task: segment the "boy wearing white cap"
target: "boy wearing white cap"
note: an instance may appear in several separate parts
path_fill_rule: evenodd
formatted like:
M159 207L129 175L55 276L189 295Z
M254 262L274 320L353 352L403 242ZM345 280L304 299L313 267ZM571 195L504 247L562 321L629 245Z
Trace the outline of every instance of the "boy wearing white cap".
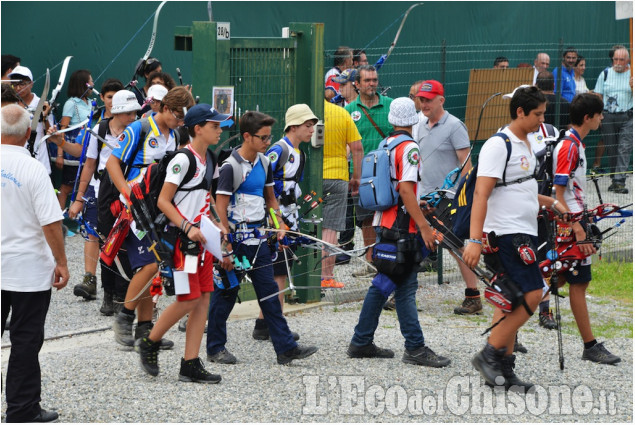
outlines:
M399 275L399 283L383 273L378 273L373 280L373 284L367 292L353 336L346 354L352 358L393 358L394 351L377 347L373 342L380 315L389 294L394 289L396 308L401 332L405 340L405 350L402 359L404 363L434 367L443 367L450 364L450 359L438 355L425 345L423 333L419 323L415 297L418 286L414 257L415 249L402 253L410 258L404 264L410 264L410 268ZM399 203L385 210L376 212L373 221L373 226L379 226L378 241L385 232L398 233L399 242L411 240L416 243L416 250L421 248L417 239L419 233L426 248L431 252L435 247L435 240L432 229L427 222L417 200L417 184L419 168L419 147L411 137L412 126L420 122L413 100L404 97L392 100L388 120L395 130L386 138L389 142L398 136L406 139L395 146L390 153L390 173L399 196ZM391 286L392 290L385 290L386 286ZM401 206L405 207L405 214Z

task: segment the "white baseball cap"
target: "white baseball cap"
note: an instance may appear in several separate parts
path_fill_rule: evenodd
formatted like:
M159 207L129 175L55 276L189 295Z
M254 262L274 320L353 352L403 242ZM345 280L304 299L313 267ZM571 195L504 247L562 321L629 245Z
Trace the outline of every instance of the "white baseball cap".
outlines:
M156 84L151 86L148 90L148 95L147 97L157 101L161 101L168 92L167 88L160 84Z
M111 114L117 114L140 110L141 108L138 102L134 93L127 90L120 90L115 93L112 100Z
M32 73L27 67L23 66L16 66L12 71L10 75L9 73L9 78L11 78L15 76L20 76L27 77L32 81L33 81L33 77Z
M505 99L511 99L516 92L517 90L530 87L532 86L530 85L524 84L526 85L521 85L515 88L513 92L511 93L504 94L502 97Z

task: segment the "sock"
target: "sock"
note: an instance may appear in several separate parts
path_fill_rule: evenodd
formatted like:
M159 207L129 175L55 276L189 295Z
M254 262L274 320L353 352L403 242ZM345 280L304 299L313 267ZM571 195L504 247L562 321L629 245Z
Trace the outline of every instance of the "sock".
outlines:
M595 338L594 340L584 343L584 347L585 349L589 349L596 345L597 344L597 340Z
M473 297L480 296L480 293L478 289L466 288L465 291L465 296L468 297Z
M152 322L150 321L138 321L137 323L137 327L138 327L148 324L149 324L151 329L152 325Z
M123 307L121 311L123 313L131 316L135 316L135 314L134 310L130 310L124 307Z
M548 313L549 311L549 300L545 301L544 301L539 304L540 312L541 313Z

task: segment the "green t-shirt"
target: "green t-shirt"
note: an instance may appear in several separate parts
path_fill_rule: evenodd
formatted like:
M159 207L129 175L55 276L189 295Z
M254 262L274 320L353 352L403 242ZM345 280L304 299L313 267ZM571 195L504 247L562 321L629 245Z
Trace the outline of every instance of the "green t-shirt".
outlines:
M366 116L362 109L366 110L370 116L387 137L393 130L393 126L388 123L388 117L390 105L393 99L385 96L379 95L379 102L369 109L361 103L359 95L356 100L344 107L351 115L351 117L355 123L359 132L362 137L362 143L365 154L376 149L383 138Z

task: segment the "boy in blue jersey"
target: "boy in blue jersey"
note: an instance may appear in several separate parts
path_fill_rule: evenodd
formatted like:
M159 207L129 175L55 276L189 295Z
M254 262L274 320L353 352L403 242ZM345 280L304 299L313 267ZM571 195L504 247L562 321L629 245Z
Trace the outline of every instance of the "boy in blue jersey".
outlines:
M144 134L142 120L135 121L126 128L119 139L119 147L115 149L105 165L113 183L122 195L122 199L130 199L132 184L141 180L148 165L161 159L167 151L172 151L178 148L174 129L183 123L187 108L194 106L194 99L185 87L175 87L162 99L159 112L148 117L149 130ZM152 243L146 235L140 239L135 235L136 229L133 223L123 245L127 251L131 267L136 272L130 282L123 308L116 316L113 328L116 340L119 344L132 348L135 339L147 336L152 326L153 303L149 293L149 287L143 289L158 271L155 255L148 249ZM132 327L135 317L135 308L138 313L138 321L134 339L132 332ZM162 348L170 348L174 345L169 341L163 340ZM127 172L125 176L121 166L127 166Z
M309 142L314 131L314 127L318 120L307 104L298 104L292 106L287 110L285 118L285 136L269 148L266 153L273 171L274 193L280 207L281 213L285 218L290 230L298 231L298 207L296 201L302 194L299 184L302 178L305 164L305 154L299 149L300 143ZM286 289L287 267L291 269L291 258L287 254L287 260L285 265L285 254L281 251L276 251L273 255L273 264L274 278L280 291ZM269 332L261 311L252 335L255 340L269 340ZM284 294L280 293L278 297L282 308L284 305ZM299 340L299 334L292 332L295 340Z
M266 298L279 290L273 276L270 249L258 229L264 225L266 210L273 208L278 214L278 221L282 221L273 189L273 180L271 166L264 154L271 140L271 127L276 122L273 118L259 112L249 111L240 118L239 126L244 143L240 147L232 151L231 156L220 167L216 199L217 212L224 228L232 232L232 237L223 235L228 254L222 259L223 278L225 289L218 289L213 292L209 308L207 342L208 361L227 364L236 363L237 359L225 347L227 340L226 322L235 303L239 286L231 288L226 276L228 272L236 272L239 281L245 271L239 270L233 271L233 257L247 258L251 266L246 272L251 279L276 353L278 364L288 364L293 360L307 357L317 352L317 347L302 347L296 343L283 315L279 298L275 296ZM234 185L234 177L242 179L239 186ZM284 232L279 232L278 239L284 238ZM240 168L234 172L234 166Z

